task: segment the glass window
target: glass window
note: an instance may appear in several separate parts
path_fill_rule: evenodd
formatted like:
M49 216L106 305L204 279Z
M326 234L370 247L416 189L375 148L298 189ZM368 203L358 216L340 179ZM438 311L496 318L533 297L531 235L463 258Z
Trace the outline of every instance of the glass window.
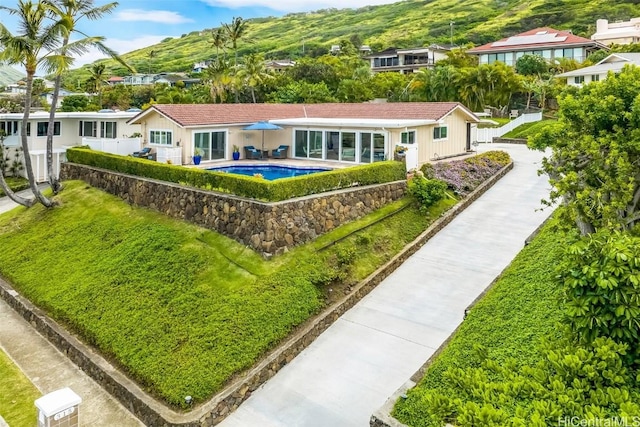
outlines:
M414 131L409 131L405 132L401 132L401 143L404 144L414 144L415 142L415 136L416 132Z
M202 158L202 160L210 160L211 156L210 144L211 134L208 132L199 132L194 134L194 150L193 152L195 156L197 150L200 150Z
M27 122L26 129L26 135L29 136L31 135L31 126L30 122Z
M226 131L217 131L215 132L194 132L194 148L193 152L195 156L196 150L200 151L203 161L226 159Z
M225 159L226 139L226 132L222 131L216 132L211 132L211 160L220 159Z
M584 76L575 76L574 79L574 83L576 84L580 84L584 83Z
M3 133L7 136L13 135L18 133L18 121L0 121L0 131L5 132Z
M295 157L308 157L308 148L307 131L301 130L296 130L295 133L295 144L294 142Z
M372 152L373 154L372 145L372 137L371 133L361 133L360 136L361 144L360 162L365 163L370 163L372 160Z
M385 138L384 134L377 133L373 135L373 161L376 162L380 161L384 161L386 157L385 152Z
M150 130L149 134L149 141L151 144L172 145L172 132L164 130Z
M319 131L309 131L309 157L312 158L323 159L322 146L322 136L323 132Z
M326 156L326 160L339 160L340 132L336 131L327 131L325 134Z
M343 132L341 135L341 161L355 161L356 153L356 134L353 132Z
M592 75L591 77L591 81L599 81L600 79L600 75L596 74L597 75Z
M96 137L97 135L97 122L95 121L80 121L79 124L79 136L90 137Z
M37 122L37 136L41 137L47 135L48 127L49 123L47 122ZM59 121L55 122L54 123L54 130L53 135L55 136L59 136L61 127ZM28 134L30 134L30 128L30 126L28 130L29 130Z
M433 136L434 140L445 139L447 138L447 130L448 130L446 126L442 126L444 127L435 127L434 129Z
M101 138L109 138L113 139L117 138L117 123L115 122L101 122Z
M574 58L574 50L571 48L567 49L563 49L563 55L561 55L565 58L570 58L570 59Z

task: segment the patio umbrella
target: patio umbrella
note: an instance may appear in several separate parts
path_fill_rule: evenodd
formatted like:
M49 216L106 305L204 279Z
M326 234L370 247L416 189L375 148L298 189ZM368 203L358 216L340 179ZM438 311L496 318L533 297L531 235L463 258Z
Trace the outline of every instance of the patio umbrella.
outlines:
M243 128L243 130L261 130L262 132L262 153L264 150L264 131L267 130L279 130L283 129L283 128L275 124L270 123L266 121L260 121Z

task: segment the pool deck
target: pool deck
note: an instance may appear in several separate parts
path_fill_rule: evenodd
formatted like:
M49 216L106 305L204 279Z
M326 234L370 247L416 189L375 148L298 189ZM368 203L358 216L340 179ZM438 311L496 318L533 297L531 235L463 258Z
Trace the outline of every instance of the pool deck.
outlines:
M182 165L186 167L194 167L204 169L233 166L280 166L306 168L323 168L336 169L362 165L357 163L349 163L333 161L303 160L305 159L278 159L266 158L259 160L247 160L243 159L236 161L215 161L203 162L198 165Z

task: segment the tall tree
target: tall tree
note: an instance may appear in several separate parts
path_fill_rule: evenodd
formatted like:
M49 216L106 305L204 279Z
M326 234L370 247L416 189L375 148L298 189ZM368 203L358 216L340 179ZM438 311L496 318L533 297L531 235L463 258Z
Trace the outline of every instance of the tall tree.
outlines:
M105 71L106 68L104 64L100 63L92 65L89 71L90 75L87 81L88 88L90 88L93 92L98 94L99 105L102 109L102 89L104 84L107 81Z
M107 14L111 13L119 3L115 2L96 7L93 0L43 0L43 3L47 6L54 21L60 20L63 25L61 48L61 55L85 53L89 47L95 47L102 53L118 61L130 70L132 70L115 52L103 44L104 37L90 37L77 29L77 23L82 19L96 20ZM67 63L57 69L54 85L47 137L47 164L49 176L49 182L54 193L58 192L60 187L59 182L53 169L53 132L56 106L60 88L62 72L67 71L71 63ZM70 35L76 33L84 37L80 40L70 44Z
M243 38L246 32L247 26L247 22L241 17L233 17L231 24L223 24L226 31L228 40L233 48L235 57L234 66L237 67L238 63L238 56L237 45L239 40Z
M0 22L0 44L5 48L0 53L0 61L4 60L10 64L20 64L24 66L26 73L26 81L25 108L21 125L21 141L23 149L25 168L31 189L37 201L48 207L54 206L52 201L43 195L37 185L32 166L27 139L27 126L29 118L33 82L36 71L40 66L46 73L56 72L68 66L72 60L68 57L55 50L59 45L61 35L64 31L64 23L60 21L46 24L48 9L44 3L40 2L35 4L30 1L19 0L17 8L0 7L18 18L18 34L14 35ZM8 192L9 198L25 206L30 206L34 204L35 200L25 199ZM49 126L52 132L53 126Z
M226 59L226 48L228 39L224 27L220 27L212 31L212 39L211 43L216 49L216 61L220 63L219 52L222 49L224 56L225 61Z
M559 211L564 224L575 224L582 235L588 235L600 229L632 230L640 225L640 68L627 67L617 75L609 75L607 79L596 84L587 84L574 94L569 93L559 98L560 106L558 123L545 129L531 139L530 146L540 149L552 148L552 155L544 159L542 168L549 176L553 189L550 196L550 202L562 202Z
M261 54L251 54L244 57L242 66L237 71L237 77L250 88L253 103L257 103L255 92L256 87L261 85L268 79L272 77L266 68L263 55Z

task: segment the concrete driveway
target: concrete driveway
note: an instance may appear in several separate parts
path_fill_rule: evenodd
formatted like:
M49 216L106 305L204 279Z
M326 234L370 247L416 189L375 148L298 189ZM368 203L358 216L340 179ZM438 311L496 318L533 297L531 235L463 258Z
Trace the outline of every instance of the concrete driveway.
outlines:
M370 416L404 383L413 375L462 321L465 309L511 261L523 246L525 238L541 224L550 212L541 210L540 200L547 196L550 189L546 177L536 175L543 153L530 151L524 146L513 145L483 144L478 150L502 149L509 152L515 161L514 169L448 225L367 296L337 321L287 366L257 391L220 425L225 427L368 426Z

